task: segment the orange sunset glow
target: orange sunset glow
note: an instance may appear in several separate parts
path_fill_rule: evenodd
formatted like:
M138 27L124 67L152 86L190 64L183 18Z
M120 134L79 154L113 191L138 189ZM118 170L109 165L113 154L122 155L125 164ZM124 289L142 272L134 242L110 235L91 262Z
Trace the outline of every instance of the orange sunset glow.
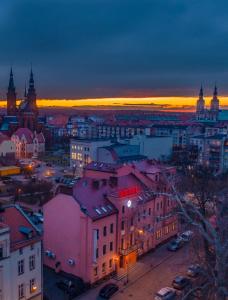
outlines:
M196 103L197 97L153 97L131 98L125 98L122 97L118 98L107 98L85 99L38 99L38 107L71 107L90 106L94 107L95 106L129 106L134 105L138 106L143 105L156 105L169 108L187 108L185 109L192 108ZM228 96L220 96L220 102L221 106L228 106ZM206 105L209 105L211 97L205 97ZM6 107L6 101L1 101L0 104L1 107Z

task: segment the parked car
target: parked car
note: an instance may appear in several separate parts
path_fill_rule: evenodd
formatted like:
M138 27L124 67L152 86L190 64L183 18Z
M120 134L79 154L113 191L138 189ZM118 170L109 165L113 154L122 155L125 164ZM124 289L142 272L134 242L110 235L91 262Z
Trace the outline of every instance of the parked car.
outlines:
M161 289L155 294L155 296L154 300L172 300L176 299L177 294L175 290L176 289L174 289L170 287L166 287Z
M181 234L180 235L179 237L185 242L191 241L189 240L191 239L193 235L193 231L189 230L187 231L186 231Z
M196 265L190 265L187 270L187 275L190 277L196 277L200 275L201 272L202 274L202 269L200 265L198 264L194 264Z
M191 282L189 278L182 276L176 276L172 283L172 286L177 289L180 290L181 290L191 285Z
M72 282L72 281L67 279L63 279L63 280L58 281L56 284L58 288L62 290L66 293L73 296L75 294L76 290L75 286Z
M176 251L182 247L183 247L184 242L182 242L184 241L180 239L178 240L174 240L169 243L167 247L168 250L171 251Z
M105 299L109 299L113 294L117 292L119 288L116 284L110 283L106 285L100 290L99 295L101 297Z

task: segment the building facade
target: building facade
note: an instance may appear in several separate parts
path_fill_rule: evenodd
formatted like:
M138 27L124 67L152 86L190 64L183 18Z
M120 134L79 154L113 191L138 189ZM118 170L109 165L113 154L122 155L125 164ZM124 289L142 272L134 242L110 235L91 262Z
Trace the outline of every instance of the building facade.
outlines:
M138 257L154 248L177 233L178 227L177 217L173 210L176 204L170 196L170 189L167 178L175 173L175 169L146 161L142 161L129 165L116 165L100 163L90 163L85 169L83 177L75 184L72 195L58 194L44 206L44 244L45 254L44 263L57 271L63 271L82 278L85 282L94 283L114 272L120 273L128 271L129 266L134 265ZM63 244L61 236L66 237Z
M0 298L3 300L22 299L30 300L28 299L38 300L42 300L42 256L41 237L39 231L26 216L19 206L9 206L11 207L1 208L0 217L3 222L0 225Z

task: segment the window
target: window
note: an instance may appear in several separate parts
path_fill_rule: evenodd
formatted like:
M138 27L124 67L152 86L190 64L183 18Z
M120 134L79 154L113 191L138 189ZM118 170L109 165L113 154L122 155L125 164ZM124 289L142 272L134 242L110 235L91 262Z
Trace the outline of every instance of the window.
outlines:
M133 226L133 216L131 219L131 226Z
M113 251L113 242L110 242L110 251Z
M99 240L99 229L97 229L96 233L97 231L97 240Z
M30 249L31 250L35 249L34 248L34 244L31 244Z
M24 284L22 283L23 284L18 285L18 299L22 299L25 295L24 294Z
M0 258L3 258L4 255L3 252L4 254L3 250L3 246L1 246L0 249Z
M37 288L35 284L35 279L34 278L30 280L30 293L34 293L35 292Z
M23 253L23 248L20 248L19 250L19 254L22 255Z
M103 245L103 255L107 254L106 253L106 245Z
M156 233L156 239L160 239L162 236L162 230L158 230Z
M97 276L98 274L98 267L95 267L94 270L94 276Z
M121 242L121 249L124 249L124 239L122 237Z
M104 226L103 231L103 236L106 236L107 234L107 230L106 226Z
M112 268L113 264L113 259L110 259L109 262L109 268Z
M157 210L159 210L159 203L157 203Z
M125 211L125 206L122 206L122 212L124 215Z
M110 225L110 233L113 233L114 231L114 227L112 222Z
M130 246L134 245L133 244L133 234L131 232L130 237Z
M149 208L148 214L151 215L151 208Z
M18 260L18 275L20 275L24 273L24 260L20 260L19 262Z
M124 230L124 227L125 225L123 220L121 223L121 230Z
M143 217L145 220L146 216L146 210L144 210L143 213Z
M160 205L161 210L162 209L163 203L161 201Z
M100 257L99 256L99 250L100 249L96 248L96 258Z
M30 271L34 270L35 268L35 255L31 255L29 258L29 267Z
M106 263L103 263L102 266L102 272L105 273L106 269Z

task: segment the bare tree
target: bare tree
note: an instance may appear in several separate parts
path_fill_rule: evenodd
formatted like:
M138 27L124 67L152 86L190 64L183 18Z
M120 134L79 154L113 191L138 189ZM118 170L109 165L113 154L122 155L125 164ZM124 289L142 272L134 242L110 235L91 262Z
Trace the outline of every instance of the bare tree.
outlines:
M195 169L185 173L181 180L169 179L172 189L173 196L178 205L180 214L185 220L189 224L195 227L195 230L205 246L200 249L203 255L201 258L201 264L203 263L205 279L204 288L207 294L205 299L224 300L228 297L228 194L227 175L216 177L212 175L208 169L201 169L197 170ZM210 220L212 215L215 221L213 225ZM191 193L191 198L187 193ZM183 299L187 299L187 294ZM195 289L199 288L198 285Z

